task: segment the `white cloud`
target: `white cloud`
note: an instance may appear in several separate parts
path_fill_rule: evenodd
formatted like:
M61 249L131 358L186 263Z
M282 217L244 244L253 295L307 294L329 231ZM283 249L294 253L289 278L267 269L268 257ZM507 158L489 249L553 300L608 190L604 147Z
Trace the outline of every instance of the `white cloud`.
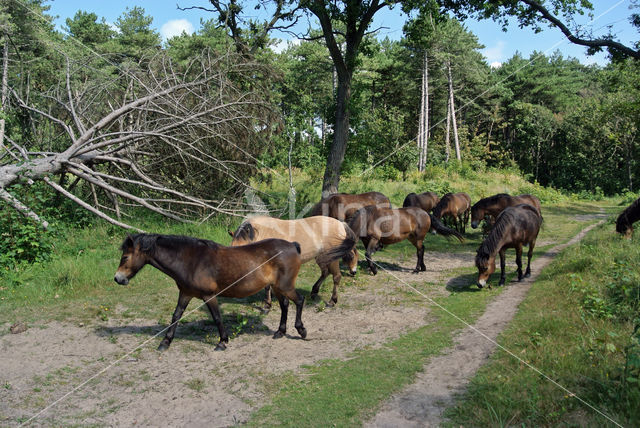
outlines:
M495 61L490 63L490 67L496 69L501 67L502 65L502 63L498 61Z
M489 63L493 63L505 60L504 59L504 49L507 43L501 40L494 46L486 48L481 51L481 52L486 58Z
M162 25L160 29L160 33L164 41L173 37L178 36L185 32L188 34L194 33L194 26L188 20L184 19L179 19L175 20L171 20Z

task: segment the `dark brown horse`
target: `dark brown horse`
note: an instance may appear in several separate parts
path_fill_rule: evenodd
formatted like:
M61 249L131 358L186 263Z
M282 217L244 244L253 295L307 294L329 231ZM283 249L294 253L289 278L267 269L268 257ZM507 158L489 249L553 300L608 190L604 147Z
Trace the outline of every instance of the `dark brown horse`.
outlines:
M480 200L471 207L471 227L475 229L485 217L490 227L494 224L497 217L506 207L522 204L528 204L536 208L541 214L541 205L539 199L535 196L528 194L524 194L516 196L512 196L505 193L500 193Z
M373 276L378 272L370 257L378 249L380 244L389 245L408 239L417 249L417 263L414 272L426 271L426 267L424 263L424 238L431 228L445 236L454 236L462 242L464 238L457 232L447 227L440 221L432 215L417 207L411 207L394 209L386 208L379 208L375 206L368 206L357 211L349 223L350 227L362 241L366 250L366 259Z
M379 192L368 192L360 194L349 194L341 193L333 194L323 199L312 208L309 216L327 216L335 218L341 221L347 221L360 209L366 206L373 205L383 208L391 208L390 200L383 194Z
M618 217L616 221L616 232L620 233L626 238L631 238L633 232L633 228L632 224L640 219L640 198L639 198L626 208Z
M439 202L433 209L433 215L439 219L444 219L444 217L449 217L453 220L455 229L459 232L464 233L468 221L471 204L471 200L468 194L462 192L458 193L446 193Z
M433 192L425 192L420 194L412 193L408 194L405 199L403 203L403 207L409 207L411 206L420 208L427 212L429 212L437 205L440 200L439 196Z
M477 251L475 263L479 273L477 283L479 289L488 284L487 280L495 270L495 257L499 252L500 258L501 275L499 285L503 285L505 281L505 253L507 248L515 248L518 278L518 282L531 274L530 265L532 254L542 221L539 211L533 206L526 204L521 204L513 207L507 207L498 217L495 224ZM529 245L527 269L523 276L522 270L522 250L524 245Z
M296 305L295 327L302 338L306 338L306 331L301 320L304 298L295 288L295 282L301 265L300 248L299 244L279 239L270 239L239 247L226 247L211 241L182 236L147 234L136 234L125 239L121 247L123 254L117 271L114 278L118 284L126 285L144 265L150 264L174 279L179 289L179 298L172 320L165 337L157 349L163 351L168 348L174 336L177 324L190 300L195 297L204 300L219 330L220 340L215 349L224 350L228 341L228 335L224 328L216 296L240 298L254 294L268 285L272 285L281 307L281 318L279 327L273 337L279 338L285 335L289 300Z

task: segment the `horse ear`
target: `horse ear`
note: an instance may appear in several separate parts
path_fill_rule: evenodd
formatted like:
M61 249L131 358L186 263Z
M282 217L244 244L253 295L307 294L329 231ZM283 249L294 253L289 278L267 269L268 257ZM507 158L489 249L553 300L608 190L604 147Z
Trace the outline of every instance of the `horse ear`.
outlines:
M234 236L234 232L233 232L230 230L228 230L229 235L233 238Z

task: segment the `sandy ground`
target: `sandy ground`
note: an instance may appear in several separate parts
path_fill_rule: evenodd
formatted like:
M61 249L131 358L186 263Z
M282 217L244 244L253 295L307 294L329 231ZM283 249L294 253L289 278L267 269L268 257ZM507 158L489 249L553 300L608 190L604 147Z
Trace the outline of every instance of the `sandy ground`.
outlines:
M489 357L496 347L496 338L512 319L530 287L540 273L562 249L577 242L591 229L605 220L599 222L584 229L567 243L556 246L532 262L532 276L520 283L516 282L509 284L504 292L488 305L485 312L474 325L468 326L454 338L454 346L426 364L421 374L417 376L416 382L410 385L384 403L379 411L365 426L370 427L429 427L441 425L443 411L454 404L455 397L463 392L469 381L481 366L486 363Z
M272 384L279 376L304 373L304 367L324 359L346 359L349 353L358 348L375 347L429 322L429 302L407 301L398 296L398 281L382 270L364 286L340 287L339 302L334 309L317 304L305 305L302 319L309 333L306 340L300 339L293 327L293 310L290 310L287 338L273 340L271 337L280 319L278 307L261 320L254 332L242 333L231 339L227 350L221 353L213 350L217 334L203 311L202 321L182 323L178 326L176 338L169 350L161 354L155 350L162 337L152 337L165 327L171 316L168 312L160 324L156 320L131 320L114 317L110 321L82 326L53 322L31 327L25 333L0 335L0 426L16 426L28 420L30 426L61 426L62 425L137 426L232 426L247 420L252 412L262 406ZM443 272L463 266L473 266L473 252L447 254L428 251L424 254L427 271L418 275L410 273L415 265L415 255L400 260L385 255L384 251L375 254L374 259L400 279L409 283L431 283L439 285L428 287L427 294L433 297L448 293L444 287L467 286L443 276ZM460 342L473 339L474 343L485 340L469 334L469 339L459 339L460 347L472 345ZM474 359L460 354L460 362L484 360L474 353ZM321 290L326 299L331 288L328 280ZM398 404L390 404L392 410L402 412ZM513 288L514 291L525 290L525 283ZM453 391L450 386L441 387L443 393ZM508 261L508 269L513 270L513 260ZM196 308L195 300L187 310ZM357 275L369 275L361 270Z

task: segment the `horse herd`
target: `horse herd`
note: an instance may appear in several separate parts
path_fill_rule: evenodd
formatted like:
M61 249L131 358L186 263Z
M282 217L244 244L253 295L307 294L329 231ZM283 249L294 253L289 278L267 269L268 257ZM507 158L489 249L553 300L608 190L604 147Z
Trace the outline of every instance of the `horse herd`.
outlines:
M144 265L150 264L175 280L179 290L178 302L169 327L158 349L165 350L170 346L179 320L191 299L195 297L205 302L218 329L220 339L215 350L225 350L228 339L217 301L218 296L237 298L247 297L264 288L266 292L265 305L271 307L271 290L275 294L281 309L280 324L273 337L278 338L285 336L289 301L296 305L295 327L303 339L307 333L301 318L305 297L294 288L300 265L314 259L322 272L313 286L310 297L315 299L322 283L331 273L333 280L333 291L328 305L335 305L338 300L337 290L341 279L340 259L346 264L351 275L355 275L358 261L357 242L362 241L368 266L372 274L377 274L377 263L371 258L374 253L384 247L408 239L416 248L417 261L414 273L425 271L424 254L424 241L428 231L464 242L465 227L471 217L471 227L477 228L483 219L491 227L478 250L475 262L478 272L477 285L481 288L487 285L487 279L494 272L496 254L500 256L501 275L499 285L505 282L505 250L515 247L518 279L530 275L530 261L542 220L539 200L533 195L512 196L501 194L482 199L472 206L470 197L465 193L447 193L441 199L433 191L420 194L411 193L405 199L402 208L393 208L388 198L378 191L359 194L334 194L323 199L312 208L309 218L285 220L263 216L247 218L232 234L232 244L228 247L208 240L182 236L151 234L128 235L121 245L122 257L114 278L117 283L126 285ZM522 273L522 247L529 245L527 269Z

